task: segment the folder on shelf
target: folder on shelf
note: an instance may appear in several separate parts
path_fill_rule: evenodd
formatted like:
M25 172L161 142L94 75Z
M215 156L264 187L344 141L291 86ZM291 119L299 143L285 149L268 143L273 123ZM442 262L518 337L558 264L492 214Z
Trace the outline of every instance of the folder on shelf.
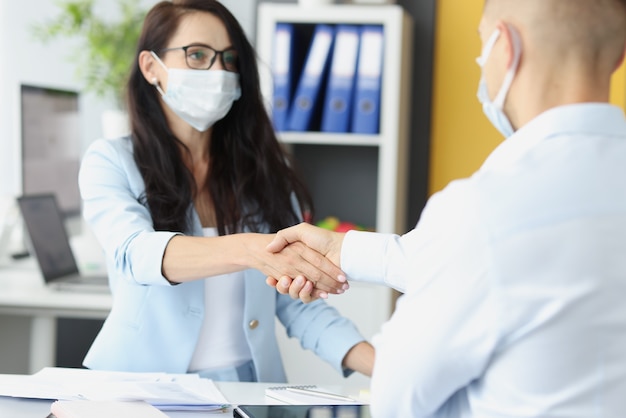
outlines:
M351 108L357 62L359 39L359 28L354 25L337 25L329 77L324 102L321 126L321 132L348 132L351 112Z
M359 55L356 78L355 97L352 119L352 133L373 134L379 133L381 84L384 40L382 26L372 26L368 25L361 28Z
M272 68L273 76L273 103L272 116L274 127L277 131L281 131L285 130L292 90L293 60L294 26L289 23L277 23L275 31L273 50Z
M311 124L318 100L327 65L328 59L334 38L334 26L319 24L315 28L302 73L300 77L289 113L288 125L288 129L294 131L306 131L311 128Z

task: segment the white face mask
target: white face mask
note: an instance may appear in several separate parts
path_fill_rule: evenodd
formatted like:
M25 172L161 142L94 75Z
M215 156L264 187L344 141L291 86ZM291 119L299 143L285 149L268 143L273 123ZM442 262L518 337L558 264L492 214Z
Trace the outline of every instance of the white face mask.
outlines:
M477 95L480 102L483 106L483 112L496 129L505 137L513 136L514 130L509 120L503 111L505 101L518 67L521 54L521 43L514 29L510 28L510 31L513 42L514 58L512 66L508 69L501 87L493 102L489 97L488 90L484 74L481 75ZM488 58L496 42L500 35L500 30L496 29L490 37L485 45L480 57L476 61L482 69Z
M230 71L216 70L168 69L154 52L150 52L153 56L168 72L167 91L165 93L155 80L153 82L166 104L181 118L198 131L204 132L216 122L222 119L230 110L234 101L240 98L241 92L239 81L239 75Z

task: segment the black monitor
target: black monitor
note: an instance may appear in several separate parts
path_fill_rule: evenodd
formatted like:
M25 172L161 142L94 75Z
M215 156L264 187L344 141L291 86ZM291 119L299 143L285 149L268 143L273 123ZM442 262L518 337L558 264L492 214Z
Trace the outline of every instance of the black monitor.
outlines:
M79 214L81 205L78 184L78 173L81 155L79 104L79 95L76 91L29 85L21 85L21 92L22 194L55 193L64 216L73 216Z

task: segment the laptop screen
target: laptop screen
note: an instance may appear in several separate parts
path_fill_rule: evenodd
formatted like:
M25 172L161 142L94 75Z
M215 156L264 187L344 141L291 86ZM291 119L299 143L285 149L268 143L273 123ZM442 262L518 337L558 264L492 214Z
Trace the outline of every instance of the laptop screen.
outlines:
M72 252L62 216L54 194L37 194L18 197L18 203L31 243L31 247L34 252L46 283L61 277L78 273L78 268Z

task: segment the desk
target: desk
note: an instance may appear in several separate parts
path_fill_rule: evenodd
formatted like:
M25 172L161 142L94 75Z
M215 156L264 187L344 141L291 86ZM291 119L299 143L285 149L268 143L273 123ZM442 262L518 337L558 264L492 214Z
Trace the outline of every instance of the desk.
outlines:
M264 396L264 391L267 386L276 386L276 383L255 383L233 382L215 382L221 392L232 405L255 404L274 404L278 403ZM0 417L23 418L45 418L49 412L51 401L47 400L20 399L0 397ZM228 417L232 416L232 412L224 414L208 414L202 411L167 411L166 414L171 418L188 418L201 416L205 417L209 416ZM362 388L350 386L323 385L329 390L359 399L359 392Z
M85 293L72 291L56 291L46 287L34 260L30 259L0 268L0 315L8 315L29 317L31 322L28 373L34 373L45 367L55 365L56 317L93 319L105 319L111 308L112 298L110 294Z

